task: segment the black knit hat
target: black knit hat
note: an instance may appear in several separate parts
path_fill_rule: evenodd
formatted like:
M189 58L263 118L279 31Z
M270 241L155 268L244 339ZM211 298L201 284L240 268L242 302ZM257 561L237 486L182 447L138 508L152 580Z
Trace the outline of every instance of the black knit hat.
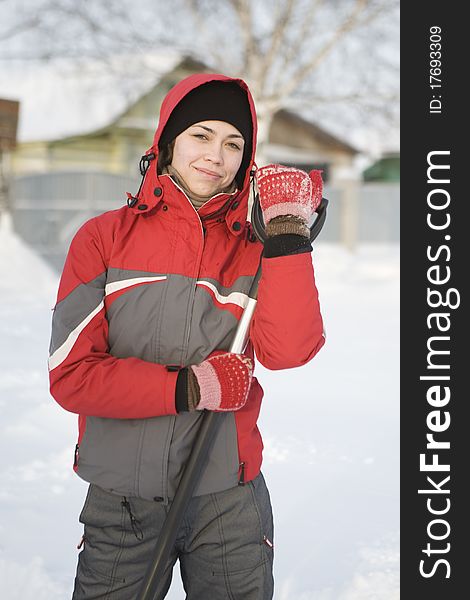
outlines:
M235 178L239 187L242 185L246 169L251 157L253 129L251 112L246 92L237 83L214 80L206 83L190 91L174 108L161 134L159 142L159 149L163 148L189 127L197 122L215 120L227 122L234 126L242 135L245 141L244 152L241 166Z

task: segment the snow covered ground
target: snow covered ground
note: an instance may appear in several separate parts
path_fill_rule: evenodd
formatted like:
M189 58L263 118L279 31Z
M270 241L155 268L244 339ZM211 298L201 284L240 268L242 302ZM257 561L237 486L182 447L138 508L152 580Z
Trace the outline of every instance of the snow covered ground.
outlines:
M397 246L365 245L352 254L337 246L318 242L313 255L328 341L317 357L303 368L281 372L269 372L258 365L256 373L266 391L260 426L265 442L264 474L270 488L275 515L275 560L276 600L395 600L399 598L399 251ZM48 394L47 357L51 312L58 282L57 276L10 231L4 219L0 224L0 597L4 600L63 600L70 597L81 530L78 520L87 485L70 471L76 434L76 417L63 411ZM184 596L176 569L169 600L182 600Z

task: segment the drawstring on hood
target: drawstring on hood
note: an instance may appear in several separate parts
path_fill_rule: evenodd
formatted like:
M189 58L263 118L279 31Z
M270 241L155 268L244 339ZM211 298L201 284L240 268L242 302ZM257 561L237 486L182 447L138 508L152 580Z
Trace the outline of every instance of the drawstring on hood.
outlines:
M127 200L127 204L131 209L138 203L139 199L139 195L141 191L144 181L146 173L150 165L151 161L156 158L156 154L152 152L143 155L139 163L139 169L142 176L141 182L136 196L132 196L128 191L127 194L128 198Z
M145 176L147 170L150 165L150 162L156 158L156 155L152 152L150 153L142 156L139 165L139 169L142 176Z

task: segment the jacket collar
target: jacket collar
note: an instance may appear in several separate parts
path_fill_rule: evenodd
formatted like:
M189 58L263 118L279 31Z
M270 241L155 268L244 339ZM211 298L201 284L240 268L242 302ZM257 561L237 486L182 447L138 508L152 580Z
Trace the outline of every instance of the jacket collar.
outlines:
M247 219L248 194L243 190L234 192L230 194L220 193L213 197L199 209L198 214L202 221L208 222L223 218L229 231L235 236L241 235L245 230ZM143 193L134 205L130 209L134 214L139 215L147 214L161 203L166 203L170 205L183 201L187 202L192 207L190 200L182 189L168 174L158 176L156 172L156 160L147 171L143 188Z

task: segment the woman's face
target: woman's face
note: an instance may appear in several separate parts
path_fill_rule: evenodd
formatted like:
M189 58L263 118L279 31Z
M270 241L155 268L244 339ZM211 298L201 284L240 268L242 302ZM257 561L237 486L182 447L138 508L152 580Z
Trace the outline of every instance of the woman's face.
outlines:
M222 191L232 183L242 162L244 146L244 139L238 130L232 125L225 121L200 121L188 128L175 138L172 160L171 164L178 172L191 192L197 195L210 197Z

